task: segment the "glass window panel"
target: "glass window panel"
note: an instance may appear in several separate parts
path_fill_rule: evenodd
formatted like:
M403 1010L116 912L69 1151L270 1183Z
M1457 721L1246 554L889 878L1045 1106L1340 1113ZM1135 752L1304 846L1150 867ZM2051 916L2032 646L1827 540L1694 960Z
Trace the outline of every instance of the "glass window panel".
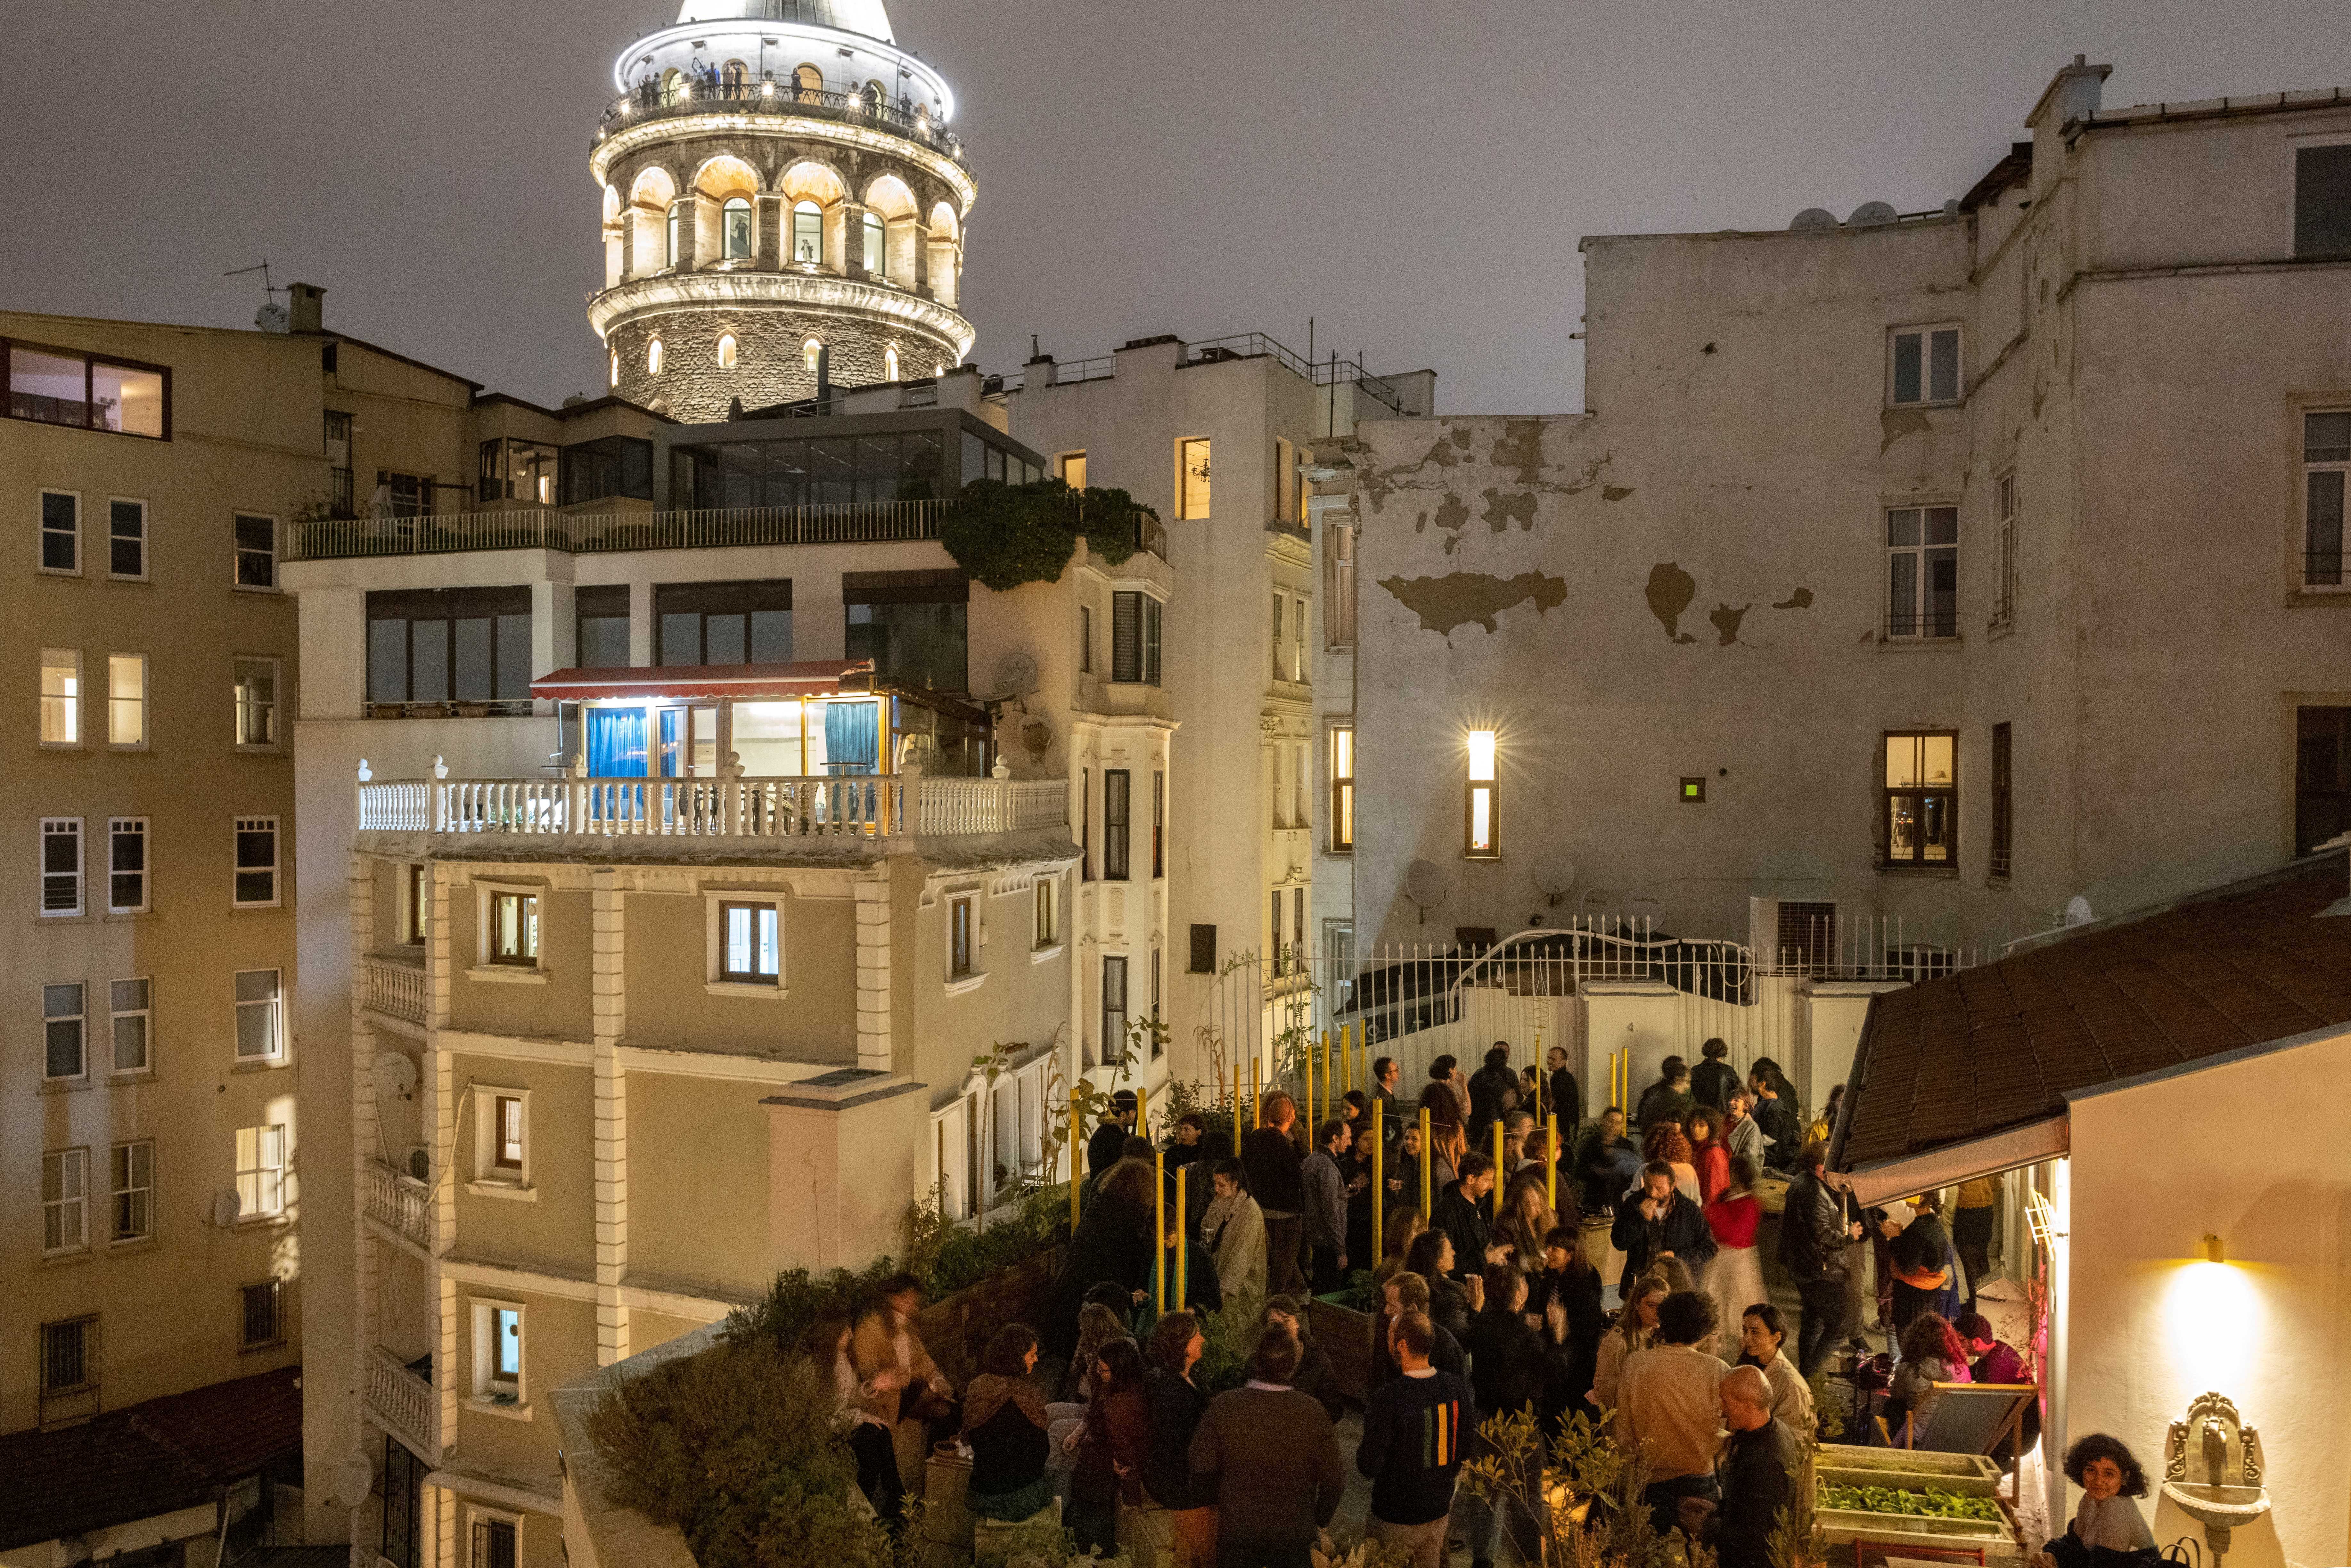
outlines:
M1887 513L1888 542L1890 546L1915 546L1919 543L1920 514L1917 508L1893 509Z
M1957 584L1956 549L1945 548L1926 550L1926 571L1925 634L1940 638L1957 635Z
M2311 472L2307 476L2305 582L2314 585L2340 584L2344 567L2344 534L2346 475L2342 470Z
M494 693L494 667L492 654L494 622L490 617L458 619L455 623L455 688L452 695L459 700L487 700Z
M705 617L705 663L712 665L729 665L746 663L746 616L740 613L714 613Z
M1949 735L1929 735L1920 738L1919 751L1923 766L1923 783L1949 785L1954 778L1956 737Z
M2351 411L2308 413L2304 419L2305 461L2315 463L2329 462L2351 462Z
M164 434L163 377L160 372L93 362L91 369L92 424L96 427L159 438Z
M737 703L732 706L733 746L748 778L799 777L804 772L800 758L802 729L801 706L799 702Z
M144 744L144 689L145 660L142 655L110 655L110 743L118 746L135 746Z
M110 503L110 571L116 576L139 577L145 575L145 507L141 502L118 500Z
M1922 402L1922 341L1918 333L1902 333L1895 335L1892 401L1897 404Z
M368 625L368 700L387 703L408 701L407 654L408 625L403 620L371 620Z
M627 616L584 617L580 622L578 657L580 666L588 668L611 668L625 666L629 664L630 624Z
M1474 851L1490 848L1492 840L1490 789L1484 787L1473 788L1471 798L1470 846Z
M1916 785L1918 781L1918 748L1917 737L1910 736L1892 736L1886 738L1886 781L1888 788L1900 788Z
M750 662L756 664L779 664L791 662L791 611L755 611L749 616Z
M963 432L961 437L961 451L959 482L967 485L985 476L986 446L977 436L968 432Z
M1917 629L1917 556L1912 551L1889 556L1889 602L1890 630L1896 634L1913 634Z
M1935 507L1925 510L1925 543L1931 545L1956 544L1958 529L1958 509L1954 507Z
M79 743L81 665L78 650L43 649L41 658L41 742L51 745L72 745Z
M1896 796L1889 799L1889 859L1895 861L1914 861L1919 857L1916 816L1916 797Z
M411 622L411 700L422 702L447 701L451 695L449 676L449 622L443 620L418 620Z
M531 617L527 614L496 616L496 679L494 695L501 699L520 699L528 698L531 670Z
M830 438L810 442L810 500L815 504L841 504L854 499L854 442L848 438Z
M664 666L697 665L703 663L700 643L702 618L697 612L663 614L659 617L660 648L657 662Z
M73 571L78 570L78 532L79 507L77 496L45 491L41 497L41 567L47 570Z
M144 1071L148 1062L148 1017L141 1012L129 1016L119 1016L112 1019L113 1071L119 1072Z
M10 417L82 427L89 423L85 363L81 358L56 355L20 346L11 347L9 365Z
M1928 394L1930 400L1938 402L1954 401L1959 396L1959 332L1956 329L1940 329L1931 334Z

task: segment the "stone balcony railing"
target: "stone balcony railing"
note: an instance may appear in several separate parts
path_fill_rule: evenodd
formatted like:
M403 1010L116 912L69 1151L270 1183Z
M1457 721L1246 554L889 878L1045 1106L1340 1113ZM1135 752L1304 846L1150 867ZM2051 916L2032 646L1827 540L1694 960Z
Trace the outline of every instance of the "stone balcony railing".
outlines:
M600 141L626 127L665 118L724 112L812 117L884 130L940 152L961 164L967 162L961 139L934 120L927 105L903 99L881 99L866 91L844 92L769 78L729 80L725 78L702 81L678 80L665 89L658 81L645 81L611 102L601 119L593 141Z
M364 1366L364 1396L372 1415L403 1438L416 1453L437 1454L437 1403L432 1383L415 1373L381 1346L372 1346Z
M668 838L756 841L889 839L998 833L1068 828L1067 781L925 777L914 769L896 776L681 779L657 778L449 779L437 757L434 778L373 781L362 764L358 805L360 831L442 834L500 833L570 839Z
M427 1250L431 1249L430 1190L426 1185L379 1161L370 1161L364 1166L363 1199L365 1215Z
M362 962L362 1006L381 1014L421 1024L424 1020L426 983L423 968L415 963L380 957L369 957Z

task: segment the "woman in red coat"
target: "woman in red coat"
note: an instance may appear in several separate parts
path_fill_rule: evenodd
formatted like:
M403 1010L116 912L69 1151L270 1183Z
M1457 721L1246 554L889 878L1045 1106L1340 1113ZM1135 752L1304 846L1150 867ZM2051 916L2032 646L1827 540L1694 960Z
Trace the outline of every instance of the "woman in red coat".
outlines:
M1758 1174L1752 1162L1742 1155L1729 1159L1726 1187L1702 1211L1718 1245L1716 1254L1707 1262L1703 1285L1720 1309L1719 1322L1726 1327L1726 1338L1736 1335L1742 1316L1749 1307L1769 1300L1755 1241L1761 1216L1761 1204L1751 1188Z

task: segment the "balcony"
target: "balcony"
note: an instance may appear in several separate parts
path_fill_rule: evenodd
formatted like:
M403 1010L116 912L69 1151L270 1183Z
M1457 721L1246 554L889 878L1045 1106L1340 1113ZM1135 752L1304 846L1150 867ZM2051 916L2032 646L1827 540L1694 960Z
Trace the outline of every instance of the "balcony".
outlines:
M502 549L546 549L575 554L740 546L849 544L935 540L952 500L909 500L764 507L574 513L541 508L426 516L326 518L287 524L287 559L293 561L423 555Z
M923 777L911 771L904 775L832 778L457 779L362 780L359 786L359 829L363 831L449 834L501 834L579 841L654 838L765 843L781 847L789 841L894 840L1067 829L1067 781Z
M967 162L960 138L938 126L925 106L906 99L881 99L863 92L843 92L796 85L789 80L723 80L681 81L666 93L660 83L650 79L612 101L601 118L593 141L598 142L627 127L668 118L728 112L810 117L879 128L938 152L965 165Z
M364 1396L371 1417L391 1429L418 1455L438 1455L436 1401L432 1381L378 1345L371 1348L364 1367Z
M367 1162L363 1174L363 1200L365 1215L430 1252L431 1249L430 1188L425 1184L379 1160Z
M425 974L421 965L403 960L371 956L362 961L362 1006L385 1016L422 1024L425 1016Z

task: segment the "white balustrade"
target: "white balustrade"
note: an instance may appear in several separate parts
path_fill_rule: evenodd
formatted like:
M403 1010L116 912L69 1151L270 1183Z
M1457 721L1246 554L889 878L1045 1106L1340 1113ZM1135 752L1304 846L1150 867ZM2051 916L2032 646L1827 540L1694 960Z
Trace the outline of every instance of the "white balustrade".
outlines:
M411 1371L381 1346L373 1346L365 1367L365 1397L375 1415L410 1441L416 1449L428 1454L438 1453L435 1401L432 1384Z
M1065 781L856 776L841 778L445 779L364 781L359 784L360 829L586 838L658 837L775 839L970 834L1057 827L1067 822L1067 789ZM905 799L912 783L919 807L910 821ZM422 1018L421 982L413 1016Z
M429 1209L430 1191L426 1185L380 1161L369 1161L364 1171L365 1213L422 1247L431 1248L431 1236Z
M364 960L364 1006L386 1015L422 1023L425 1015L425 974L419 965L372 957Z

